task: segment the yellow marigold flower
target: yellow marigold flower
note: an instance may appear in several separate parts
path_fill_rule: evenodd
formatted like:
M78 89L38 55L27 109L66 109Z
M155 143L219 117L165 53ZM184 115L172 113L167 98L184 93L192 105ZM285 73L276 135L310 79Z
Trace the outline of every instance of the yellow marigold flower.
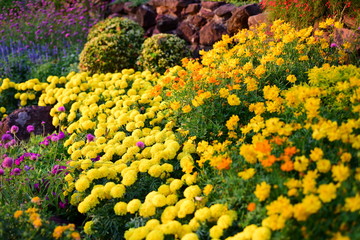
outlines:
M257 77L261 77L264 73L265 75L266 69L267 68L263 65L259 65L259 66L255 68L254 72Z
M350 168L341 164L340 165L332 166L332 177L333 177L335 181L342 182L346 180L350 175Z
M176 194L172 194L168 195L166 201L168 202L165 204L170 205L174 205L178 200L178 198Z
M210 229L210 237L213 239L220 239L220 238L223 234L223 229L219 226L216 225L214 226Z
M121 183L126 186L130 186L134 184L136 182L137 178L137 172L135 170L131 170L127 172L126 172L123 177L123 179Z
M343 236L340 232L336 232L338 233L335 233L331 239L332 240L352 240L347 236Z
M288 81L292 83L295 83L297 79L295 75L288 75L286 79Z
M183 240L199 240L199 238L197 234L195 233L187 233L180 239Z
M241 101L240 103L240 100L237 95L233 94L229 95L227 98L227 102L228 100L229 105L234 106L240 105Z
M240 155L242 155L245 159L248 162L252 164L256 163L257 161L257 153L254 148L254 145L248 144L242 144L240 148Z
M318 191L319 197L323 203L328 202L329 202L336 198L336 193L337 187L332 183L328 184L323 184L318 187Z
M156 194L156 195L152 197L151 201L154 206L157 207L161 207L165 206L167 202L166 201L166 197L162 194Z
M84 226L84 232L89 235L92 234L92 229L94 222L92 221L87 221Z
M331 162L328 160L326 159L322 159L316 162L317 168L318 171L322 173L326 173L326 172L330 171L331 167Z
M307 167L308 167L309 161L305 156L296 156L295 158L294 169L298 171L298 172L302 172L306 171Z
M217 219L222 215L222 213L226 212L228 210L227 206L226 206L222 204L215 204L210 207L211 217Z
M14 218L16 218L16 219L20 217L23 213L23 211L21 210L17 210L14 214Z
M127 211L132 214L133 214L137 211L138 211L141 205L141 201L138 199L132 199L129 203L128 201L127 207Z
M86 190L86 189L90 187L90 182L88 178L86 177L80 177L75 183L75 187L77 191L82 192Z
M278 98L280 91L280 90L276 85L272 86L268 86L268 85L263 88L264 98L268 100L273 100L277 98Z
M179 179L174 179L170 184L170 189L172 193L173 191L173 193L180 189L183 185L183 181L182 181Z
M171 109L176 110L177 110L181 107L181 103L179 101L175 101L170 104Z
M80 213L84 213L88 212L91 208L91 207L88 201L86 201L86 199L78 205L78 208L77 208Z
M318 161L318 160L322 159L323 155L323 152L321 148L316 147L317 148L313 148L315 149L311 150L310 156L310 159L314 161Z
M184 191L184 196L188 199L193 199L197 196L200 196L202 191L201 190L199 186L198 185L195 185L187 187Z
M38 217L34 219L32 223L35 228L38 228L42 226L42 221L40 217Z
M344 207L346 211L355 212L360 210L360 194L357 194L353 197L349 197L345 199L345 205Z
M156 208L152 203L148 202L145 202L140 206L139 211L139 215L143 217L148 217L153 216L156 212Z
M276 65L280 66L284 64L284 62L285 62L283 58L277 58L276 63ZM289 81L289 80L288 79L288 81Z
M213 186L214 185L208 184L204 187L203 192L207 197L209 194L210 194L213 188Z
M218 218L217 225L223 229L225 229L229 228L232 224L234 219L229 215L225 214L226 215L222 215L219 219Z
M187 105L183 107L182 110L184 113L189 113L192 109L190 105Z
M252 236L252 240L267 240L271 239L271 230L269 228L265 227L258 227L254 232Z
M238 116L236 115L232 115L228 121L226 123L226 127L230 130L235 130L236 126L237 128L238 122L240 120Z
M207 207L203 207L203 208L196 210L195 215L195 219L201 222L204 222L208 220L211 216L211 212L209 208Z
M350 153L346 152L342 154L340 158L341 160L341 161L345 163L346 162L350 162L350 161L352 157L352 155Z
M302 202L305 206L306 207L306 211L310 213L311 214L315 213L320 209L322 205L321 202L318 197L312 194L306 196L305 197Z
M179 218L183 218L187 216L185 215L192 214L195 210L195 205L193 201L191 200L185 199L181 204L178 212L178 216Z
M247 239L251 239L254 232L257 228L258 227L254 224L252 224L247 226L246 226L243 231L244 235L245 238Z
M254 193L255 195L259 200L259 201L263 201L267 199L269 197L271 188L271 185L268 184L264 181L259 184L256 185L256 189Z
M124 185L122 184L119 184L115 185L115 186L111 188L110 195L114 198L120 198L124 195L126 190Z
M219 93L221 98L227 98L229 95L229 90L225 88L221 88L219 91Z
M147 240L162 240L164 239L164 235L163 232L158 229L155 229L153 230L147 234L146 239Z
M238 176L245 180L247 180L251 178L255 175L256 172L254 168L250 168L248 169L247 169L243 171L238 173Z
M79 232L72 232L71 234L71 238L76 240L80 240L81 238Z
M127 203L123 202L119 202L117 203L116 203L114 207L114 211L116 215L126 215L127 211Z

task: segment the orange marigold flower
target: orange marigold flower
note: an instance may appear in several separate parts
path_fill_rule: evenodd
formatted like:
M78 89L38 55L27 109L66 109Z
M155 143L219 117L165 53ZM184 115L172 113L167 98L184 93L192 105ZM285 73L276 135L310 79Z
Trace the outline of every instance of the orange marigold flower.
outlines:
M297 153L298 150L297 149L294 145L293 147L287 147L284 149L284 153L289 156L292 156Z
M270 167L275 163L277 159L276 156L272 155L269 156L265 159L261 161L261 164L265 167Z
M226 169L226 170L230 169L230 164L231 166L232 161L231 159L227 157L228 158L223 158L221 162L215 167L219 170L221 170Z
M291 161L285 161L281 166L281 170L286 172L291 171L294 169L294 163Z
M256 208L256 204L253 202L252 202L248 204L247 209L247 210L251 212L255 210Z
M254 150L261 152L265 154L270 154L271 152L271 145L270 145L268 140L264 140L264 141L256 143L255 146Z

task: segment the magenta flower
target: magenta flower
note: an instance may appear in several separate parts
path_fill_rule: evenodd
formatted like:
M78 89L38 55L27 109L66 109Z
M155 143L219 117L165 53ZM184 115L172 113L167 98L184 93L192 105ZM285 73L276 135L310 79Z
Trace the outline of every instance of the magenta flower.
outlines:
M334 48L339 46L335 43L331 43L330 47Z
M2 135L2 141L9 141L13 139L13 138L10 134L6 133Z
M35 129L33 125L28 125L27 128L27 130L29 133L34 132Z
M2 165L2 167L7 168L11 168L14 163L14 159L10 158L11 157L7 157L3 160Z
M94 141L95 137L95 136L91 134L87 134L86 139L87 137L87 141L91 142Z
M15 168L11 171L10 175L19 175L20 174L22 170L19 168Z
M5 172L1 167L0 169L0 177L2 174L3 176Z
M65 169L66 169L66 166L54 165L51 171L52 174L57 174L61 172Z
M60 106L58 109L59 112L64 112L65 111L65 107L64 106Z
M10 132L14 134L18 132L19 131L19 127L15 125L13 125L12 127L11 125Z
M139 140L136 144L136 146L137 146L142 149L142 148L146 147L145 146L144 142L140 141Z

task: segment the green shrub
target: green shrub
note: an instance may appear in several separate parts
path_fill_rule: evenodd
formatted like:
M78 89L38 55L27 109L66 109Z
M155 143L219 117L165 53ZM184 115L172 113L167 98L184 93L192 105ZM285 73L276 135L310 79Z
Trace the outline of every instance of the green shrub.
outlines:
M85 44L84 48L80 55L80 60L79 67L80 71L87 72L91 74L98 73L117 72L123 69L128 68L133 68L139 55L142 41L142 36L141 36L143 32L139 29L136 34L115 34L101 35L94 38Z
M142 68L149 71L154 72L163 73L169 68L179 64L181 60L186 57L190 57L191 55L190 51L187 47L185 41L175 35L169 34L157 34L145 40L142 46L141 50L141 54L139 58L138 64Z
M116 17L114 18L108 18L95 24L89 31L87 39L89 41L94 38L104 34L118 34L122 35L126 33L126 35L133 35L138 36L141 28L137 23L129 19L126 18L122 18ZM140 33L143 35L143 32Z

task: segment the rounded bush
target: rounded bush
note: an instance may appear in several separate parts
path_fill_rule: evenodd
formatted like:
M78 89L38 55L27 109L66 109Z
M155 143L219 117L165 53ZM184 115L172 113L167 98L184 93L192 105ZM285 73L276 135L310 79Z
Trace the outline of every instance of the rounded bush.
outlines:
M167 69L174 66L179 64L183 58L187 57L191 57L191 53L187 46L185 41L177 36L172 34L158 34L150 37L145 40L142 46L141 51L137 64L144 70L148 70L152 72L164 73Z
M123 33L132 34L137 34L137 32L143 30L141 26L135 22L129 19L121 17L117 17L113 18L108 18L104 20L100 21L90 28L87 38L88 42L89 41L94 38L104 34L125 34ZM142 31L142 35L144 34Z
M91 39L85 44L84 48L80 54L80 59L79 67L80 71L87 72L91 74L97 73L118 72L126 68L134 68L138 57L140 53L141 46L144 40L143 36L144 32L140 25L132 21L132 25L128 24L132 20L125 19L120 20L125 23L127 27L120 30L114 33L105 33L97 35Z

